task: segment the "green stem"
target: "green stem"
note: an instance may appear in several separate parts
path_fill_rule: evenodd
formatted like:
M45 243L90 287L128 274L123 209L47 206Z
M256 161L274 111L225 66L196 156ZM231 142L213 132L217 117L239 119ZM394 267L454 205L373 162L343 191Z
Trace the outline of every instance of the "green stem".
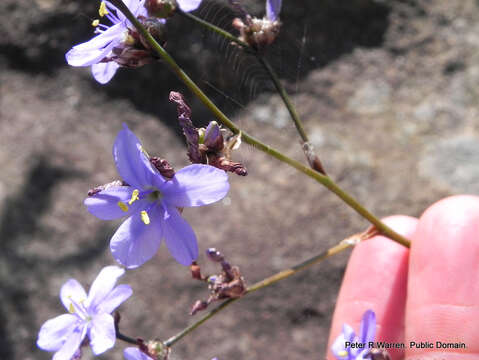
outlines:
M409 247L410 243L408 239L397 233L377 218L352 197L338 186L331 178L322 174L283 154L279 151L263 143L247 133L242 131L218 108L196 84L179 66L169 54L155 40L146 30L121 0L110 0L131 22L156 53L161 57L166 64L190 90L194 93L222 124L228 128L235 134L241 133L243 141L275 158L291 166L325 186L334 193L358 213L374 225L381 233L404 246Z
M313 265L318 263L354 245L355 241L347 241L342 241L333 247L303 262L288 269L279 272L254 284L248 288L243 297L251 293L266 287L306 269ZM236 298L234 299L230 299L225 301L217 307L206 314L201 318L164 342L166 346L170 347L208 320L234 302L241 298Z
M237 37L225 30L190 13L187 13L177 9L178 14L179 14L196 22L208 29L237 44L252 51L253 51L247 43L241 40Z
M118 339L131 344L138 345L138 341L137 340L130 337L122 334L118 331L117 330L116 336Z
M297 113L295 107L292 103L286 91L282 85L278 77L269 63L261 54L255 54L258 60L266 70L268 73L275 86L277 91L281 97L288 111L303 142L309 142L309 140L298 114Z

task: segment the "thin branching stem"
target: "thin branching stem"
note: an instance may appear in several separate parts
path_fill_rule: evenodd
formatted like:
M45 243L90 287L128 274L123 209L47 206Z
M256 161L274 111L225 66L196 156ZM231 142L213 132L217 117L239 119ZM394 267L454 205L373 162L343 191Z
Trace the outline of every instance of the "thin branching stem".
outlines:
M243 297L251 293L274 284L295 274L306 269L315 264L319 263L327 258L347 249L355 244L355 241L351 241L351 238L345 240L325 251L303 262L288 269L281 271L250 286L247 290ZM166 346L170 347L218 313L234 302L242 298L236 298L232 299L228 299L212 310L195 322L164 342Z
M220 28L217 26L194 15L189 13L179 12L182 15L192 20L211 31L216 33L228 40L241 46L246 51L254 55L269 75L276 89L287 109L303 142L310 142L297 112L279 78L272 67L263 55L258 50L251 47L251 46L232 34L225 30Z
M151 46L152 50L158 54L169 68L200 100L213 114L218 120L222 124L229 129L235 134L241 133L243 141L279 160L289 165L320 183L334 193L359 214L366 219L378 229L382 234L407 247L410 247L410 241L406 238L393 230L372 214L350 195L339 187L331 178L312 169L298 161L291 158L270 146L265 144L246 132L242 132L209 98L183 70L155 39L148 33L144 26L140 23L123 2L122 0L110 0L128 19L136 28L147 43Z

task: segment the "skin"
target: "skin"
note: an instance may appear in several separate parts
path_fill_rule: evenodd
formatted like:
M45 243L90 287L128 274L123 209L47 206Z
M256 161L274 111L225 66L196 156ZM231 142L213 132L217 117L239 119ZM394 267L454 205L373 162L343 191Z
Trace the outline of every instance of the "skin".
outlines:
M479 359L479 196L455 196L441 200L427 209L419 219L405 216L394 216L384 219L392 228L412 240L410 250L382 236L377 236L361 243L354 249L346 270L333 318L329 340L327 359L335 359L330 349L331 344L341 331L342 323L349 323L358 333L360 320L365 310L370 309L375 311L378 325L375 340L405 344L405 350L389 350L392 359L425 360L466 360ZM435 341L466 343L466 349L436 349ZM432 342L435 346L430 349L409 348L409 341L422 342Z

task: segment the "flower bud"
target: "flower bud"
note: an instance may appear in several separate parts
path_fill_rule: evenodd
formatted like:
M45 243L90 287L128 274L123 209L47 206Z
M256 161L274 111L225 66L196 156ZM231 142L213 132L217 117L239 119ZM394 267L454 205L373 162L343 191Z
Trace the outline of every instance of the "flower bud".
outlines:
M261 19L248 16L245 22L238 18L233 19L233 27L237 29L240 33L239 39L247 43L255 49L259 50L273 43L276 38L279 34L281 22L277 20L271 20L267 18L263 18Z
M197 300L193 306L190 312L190 315L194 315L199 311L201 311L207 308L208 307L208 303L206 302L207 301Z
M205 130L203 143L207 146L210 151L218 152L222 150L224 146L224 140L219 126L216 121L211 121Z
M164 19L172 16L177 7L176 0L146 0L144 5L148 12L149 16L160 18Z

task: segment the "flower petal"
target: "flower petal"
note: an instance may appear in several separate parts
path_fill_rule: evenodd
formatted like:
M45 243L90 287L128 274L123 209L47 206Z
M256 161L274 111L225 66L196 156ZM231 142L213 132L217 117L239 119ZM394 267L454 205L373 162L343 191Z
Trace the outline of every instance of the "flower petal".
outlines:
M115 62L114 61L111 61L107 62L102 62L95 64L93 64L91 70L92 70L92 74L96 81L100 83L101 84L105 84L109 82L113 77L120 66Z
M67 338L75 329L79 320L75 315L68 314L64 314L48 320L44 323L40 329L38 336L37 342L37 346L43 350L50 351L58 351L63 345Z
M86 305L89 310L94 311L110 293L113 289L119 277L120 277L124 274L125 270L117 266L107 266L102 269L92 284L90 288L88 296L87 305Z
M141 351L137 348L131 347L124 349L124 356L126 360L153 360L153 359Z
M77 280L73 279L69 279L62 287L60 291L60 298L63 304L67 311L70 311L71 298L78 302L88 299L85 291L81 284Z
M113 316L105 313L95 315L91 322L91 326L89 330L90 345L94 354L98 355L106 351L114 346L116 338L116 336Z
M172 180L164 183L160 190L164 196L163 200L167 203L179 207L186 207L207 205L215 202L223 198L227 193L229 189L228 176L224 171L208 165L198 164L193 164L182 169L177 172Z
M128 204L126 211L122 210L118 203L121 202L126 205L132 197L132 194L135 189L129 186L119 186L117 187L111 187L85 199L84 203L87 207L88 211L95 216L103 220L110 220L132 215L141 209L145 208L148 204L147 200L142 199L134 202L130 205Z
M112 48L122 41L125 28L123 24L119 23L112 26L100 34L94 37L87 42L76 45L65 55L68 64L72 66L88 66L97 63L109 54Z
M182 11L187 12L193 11L197 9L200 5L202 1L203 0L177 0L179 7Z
M368 309L363 315L360 325L359 338L360 343L367 343L373 341L375 336L376 326L376 317L374 311Z
M186 220L181 216L176 208L171 206L166 206L166 210L164 222L164 235L166 244L172 256L181 264L185 266L191 265L192 261L196 260L198 256L198 249L197 240L193 230Z
M351 348L345 348L345 342L347 341L352 342L355 337L355 332L349 325L345 324L343 326L342 332L336 339L331 347L331 350L338 360L348 360L352 359L351 354Z
M122 303L128 299L131 296L133 292L130 286L122 284L117 286L107 295L99 306L99 311L110 314Z
M164 180L161 176L152 166L149 160L142 149L141 143L132 131L130 131L126 124L124 124L115 141L113 148L113 156L119 173L123 179L126 182L133 187L142 190L148 187L156 185L157 181L164 182Z
M280 11L281 11L282 0L266 0L266 18L272 21L276 21L278 19Z
M83 326L77 326L74 331L70 333L62 347L53 356L52 360L71 360L73 356L79 348L86 334L86 326L82 325Z
M162 224L163 212L160 206L156 205L150 208L147 212L151 222L148 225L144 224L139 214L135 214L123 222L112 237L110 244L110 248L116 261L128 268L132 269L140 266L153 257L156 253L160 245L163 234Z

